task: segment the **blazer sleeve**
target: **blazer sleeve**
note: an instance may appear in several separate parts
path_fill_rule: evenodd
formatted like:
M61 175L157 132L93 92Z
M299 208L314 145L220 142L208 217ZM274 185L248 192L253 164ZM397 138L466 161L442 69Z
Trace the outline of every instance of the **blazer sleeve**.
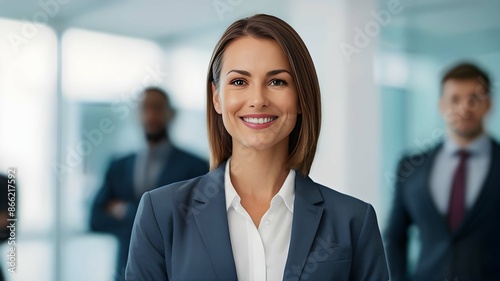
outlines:
M101 187L96 196L92 205L90 219L90 228L94 231L118 234L122 232L122 228L129 229L133 223L137 207L137 203L131 201L127 202L127 208L124 219L119 220L112 216L106 211L106 207L109 202L117 197L113 188L113 176L116 174L120 174L116 166L116 163L112 163L108 169L105 178L103 186Z
M407 258L408 228L411 222L404 203L402 180L399 179L399 175L403 175L402 171L405 161L404 157L400 162L397 170L398 176L395 188L395 192L391 212L390 212L388 225L385 231L384 236L387 255L391 277L393 281L407 280Z
M380 281L385 280L389 280L389 276L384 249L374 209L369 203L367 207L363 224L360 231L356 244L354 245L351 272L349 280L351 281L360 280L375 280Z
M166 268L164 241L152 203L150 193L146 192L141 198L132 231L129 253L125 276L126 281L147 281L152 280L159 281L168 280ZM170 223L167 221L162 219L162 223Z

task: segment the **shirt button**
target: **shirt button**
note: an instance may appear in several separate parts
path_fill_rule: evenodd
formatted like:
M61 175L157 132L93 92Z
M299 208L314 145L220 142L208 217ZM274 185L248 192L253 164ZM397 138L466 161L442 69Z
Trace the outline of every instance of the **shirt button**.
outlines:
M266 219L265 224L268 225L270 224L271 220L270 219Z

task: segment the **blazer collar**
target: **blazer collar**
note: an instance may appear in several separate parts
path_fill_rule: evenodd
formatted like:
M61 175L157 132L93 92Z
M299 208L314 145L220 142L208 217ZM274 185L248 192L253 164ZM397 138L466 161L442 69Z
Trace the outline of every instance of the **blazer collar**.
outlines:
M218 280L237 280L236 268L232 251L227 217L224 188L224 173L225 161L217 169L205 174L193 191L193 216L211 260Z
M321 205L323 198L319 189L318 184L314 183L309 177L305 177L298 173L296 173L295 184L296 189L295 193L294 210L290 245L283 279L287 281L295 281L299 280L301 274L313 243L320 223L324 208Z

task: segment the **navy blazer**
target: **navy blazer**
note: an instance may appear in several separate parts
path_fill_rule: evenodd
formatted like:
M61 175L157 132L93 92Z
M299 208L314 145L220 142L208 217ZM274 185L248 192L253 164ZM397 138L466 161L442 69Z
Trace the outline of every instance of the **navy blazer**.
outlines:
M103 232L112 234L116 236L118 240L119 248L116 277L117 280L124 280L123 274L128 254L128 250L133 223L139 202L140 197L138 197L135 190L133 177L134 173L134 167L137 156L135 153L112 162L109 167L102 187L98 192L92 205L90 221L90 226L93 231ZM168 184L197 177L208 172L209 167L207 162L173 146L172 149L166 159L156 185L158 187ZM106 212L106 207L110 200L122 200L129 203L125 217L121 221L115 218Z
M431 196L429 188L429 181L434 159L442 144L428 151L418 154L403 157L399 164L397 178L396 190L388 227L384 233L389 264L392 280L396 281L403 280L434 281L453 280L479 280L483 281L494 280L500 280L500 220L496 216L500 214L500 147L496 142L492 141L491 161L488 173L480 194L473 206L467 213L459 228L454 233L450 230L446 217L439 212ZM408 228L414 224L420 232L421 251L417 266L413 276L408 275L407 264Z
M167 186L145 193L141 200L134 224L126 273L126 280L142 281L181 280L237 280L236 272L229 234L224 187L224 176L225 162L215 170L201 177ZM389 279L384 250L374 210L371 205L313 182L309 177L303 177L297 172L295 182L295 199L290 246L283 280L369 280L380 281Z

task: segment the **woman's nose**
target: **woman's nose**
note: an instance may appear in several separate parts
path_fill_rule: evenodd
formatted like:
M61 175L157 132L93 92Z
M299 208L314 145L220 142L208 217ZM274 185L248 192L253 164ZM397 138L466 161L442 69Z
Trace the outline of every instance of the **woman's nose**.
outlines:
M269 105L269 101L267 98L267 92L265 88L266 87L262 87L258 86L251 89L250 101L250 106L259 109L265 107Z

